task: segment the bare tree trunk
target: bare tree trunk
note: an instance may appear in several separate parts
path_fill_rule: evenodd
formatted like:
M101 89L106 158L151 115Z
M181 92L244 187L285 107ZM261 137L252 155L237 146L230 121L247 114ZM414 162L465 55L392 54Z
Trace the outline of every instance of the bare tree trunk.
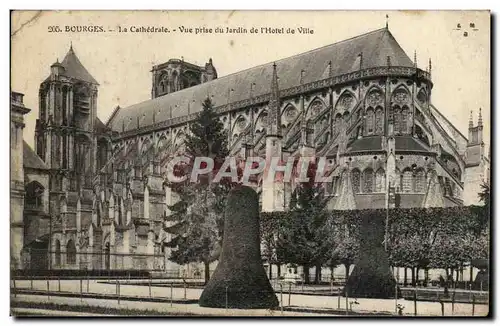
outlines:
M412 274L412 286L415 287L416 285L416 279L415 274L416 268L414 267L411 268Z
M321 282L321 265L316 265L315 268L315 284L320 284Z
M404 267L404 279L403 286L407 286L407 267Z
M269 280L273 279L272 278L272 265L273 264L269 263Z
M209 262L204 262L204 269L205 269L204 273L205 281L205 285L207 285L210 279L210 266Z
M304 281L305 284L309 284L310 283L310 279L309 274L310 270L308 269L310 269L309 265L303 265Z

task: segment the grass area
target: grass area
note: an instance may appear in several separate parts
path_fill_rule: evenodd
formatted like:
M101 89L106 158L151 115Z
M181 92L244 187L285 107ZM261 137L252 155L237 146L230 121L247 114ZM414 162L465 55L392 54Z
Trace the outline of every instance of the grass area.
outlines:
M101 314L125 316L196 316L196 314L189 313L158 311L151 309L144 310L140 309L113 308L109 308L97 306L88 306L74 305L50 303L27 302L23 301L11 302L11 308L16 308L39 309L76 312ZM16 313L12 315L21 317L26 316L34 316L27 313Z

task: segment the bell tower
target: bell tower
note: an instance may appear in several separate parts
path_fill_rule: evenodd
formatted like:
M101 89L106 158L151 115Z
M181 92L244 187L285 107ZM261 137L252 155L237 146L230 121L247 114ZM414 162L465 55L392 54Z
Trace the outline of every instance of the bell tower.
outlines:
M71 46L62 62L56 61L50 68L50 74L41 84L39 90L39 113L35 129L35 150L52 172L51 188L55 191L63 191L66 187L75 188L72 181L79 176L83 176L83 182L90 180L95 166L95 145L94 127L97 116L97 90L98 84L81 63Z

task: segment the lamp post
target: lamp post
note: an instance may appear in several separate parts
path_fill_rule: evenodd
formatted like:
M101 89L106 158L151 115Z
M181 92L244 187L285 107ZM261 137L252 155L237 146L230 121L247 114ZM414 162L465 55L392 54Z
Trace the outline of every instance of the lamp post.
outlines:
M391 186L391 182L389 180L388 185L388 196L386 210L385 232L384 237L384 244L385 250L387 253L388 249L388 242L389 216L389 212L391 205L395 203L395 188Z

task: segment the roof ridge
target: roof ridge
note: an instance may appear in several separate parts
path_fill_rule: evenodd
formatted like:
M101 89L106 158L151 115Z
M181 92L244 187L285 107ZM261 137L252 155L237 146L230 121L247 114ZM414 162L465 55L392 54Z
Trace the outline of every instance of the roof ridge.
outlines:
M66 73L70 73L68 76L87 82L95 83L95 84L99 85L99 84L82 63L71 45L70 49L68 51L61 62L66 71ZM71 64L73 62L77 65L74 68ZM77 70L82 70L79 72L83 73L83 77ZM71 72L76 76L70 76Z
M49 169L47 165L42 159L31 147L23 138L23 166L24 166L37 169ZM30 162L29 159L32 158L38 161L36 162ZM25 157L26 153L27 154L31 157Z
M177 93L180 93L189 89L193 90L191 89L213 82L227 78L233 75L243 73L243 72L261 67L264 67L273 63L278 63L284 60L292 58L298 57L312 53L326 48L332 46L340 44L345 42L350 41L373 34L387 29L384 27L378 29L366 32L362 34L358 35L332 43L304 52L281 58L277 60L254 66L241 70L236 71L226 75L224 75L213 80L205 83L203 83L186 88L180 90L173 93L165 94L166 95ZM120 109L127 109L139 104L151 101L162 98L164 96L160 96L153 99L149 99L129 105L123 107ZM110 118L107 123L111 122Z
M386 29L385 27L374 30L355 36L332 43L310 50L285 57L258 65L254 66L241 70L219 77L214 80L219 80L230 76L236 74L252 69L269 65L273 63L278 63L284 60L309 54L326 48L331 46L340 44L344 42L351 41L355 39L367 36ZM203 84L199 84L191 87L199 86Z

